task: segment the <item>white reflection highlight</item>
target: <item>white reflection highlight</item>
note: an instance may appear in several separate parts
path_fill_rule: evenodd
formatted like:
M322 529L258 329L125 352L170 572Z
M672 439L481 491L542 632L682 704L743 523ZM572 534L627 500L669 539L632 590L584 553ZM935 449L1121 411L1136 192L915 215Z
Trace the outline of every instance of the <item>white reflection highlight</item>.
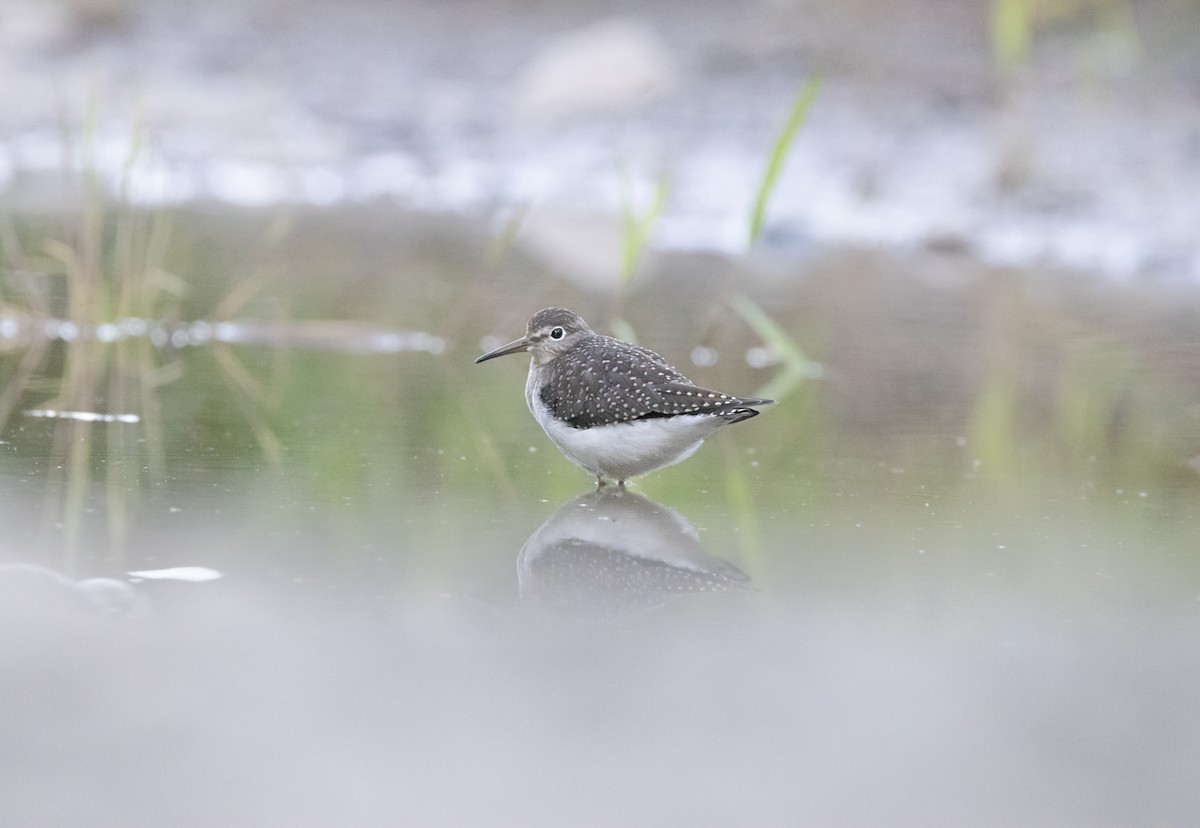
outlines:
M129 577L148 580L173 580L199 583L215 580L224 577L223 573L211 568L196 566L182 566L159 569L132 571L128 572Z
M447 350L445 338L422 331L406 331L354 321L334 320L302 320L286 321L244 320L173 322L156 322L134 317L83 327L69 320L50 318L39 322L35 330L42 338L64 341L87 340L109 343L145 336L155 348L183 348L208 345L212 342L324 349L346 352L373 353L423 352L439 356ZM0 317L0 339L17 339L22 333L21 320L10 316Z
M40 418L65 419L86 422L110 422L133 424L141 422L140 415L128 413L115 414L90 411L67 411L43 409L33 409L23 411L24 416Z

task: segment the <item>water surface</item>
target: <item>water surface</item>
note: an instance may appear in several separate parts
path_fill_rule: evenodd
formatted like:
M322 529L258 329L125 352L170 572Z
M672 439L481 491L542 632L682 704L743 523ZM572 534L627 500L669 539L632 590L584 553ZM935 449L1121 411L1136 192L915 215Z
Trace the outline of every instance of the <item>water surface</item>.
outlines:
M745 261L670 256L627 289L599 295L557 280L518 248L488 270L485 235L456 220L433 222L388 211L302 214L273 247L255 247L274 219L266 214L181 216L168 262L200 286L146 331L105 341L91 329L0 339L6 414L0 429L0 656L4 659L0 803L9 824L941 824L1187 824L1200 806L1194 783L1200 667L1200 400L1194 294L1169 296L987 269L949 254L916 260L833 253L771 273ZM742 394L761 390L781 369L760 359L764 343L734 310L733 291L751 293L821 368L756 418L714 437L691 459L618 491L595 494L590 477L561 458L524 409L522 359L472 365L486 337L514 338L537 306L565 303L605 330L619 320L699 382ZM224 318L224 298L256 267L277 274ZM192 341L195 320L229 332ZM9 281L6 313L30 306Z

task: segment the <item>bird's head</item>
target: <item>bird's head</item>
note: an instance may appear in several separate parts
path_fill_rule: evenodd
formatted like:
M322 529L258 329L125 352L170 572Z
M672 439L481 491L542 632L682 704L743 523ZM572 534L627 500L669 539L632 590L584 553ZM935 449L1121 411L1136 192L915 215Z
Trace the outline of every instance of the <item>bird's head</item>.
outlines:
M535 313L528 321L525 336L482 355L474 361L479 363L493 358L528 350L536 364L541 365L551 361L574 346L580 341L594 334L582 317L565 308L546 308Z

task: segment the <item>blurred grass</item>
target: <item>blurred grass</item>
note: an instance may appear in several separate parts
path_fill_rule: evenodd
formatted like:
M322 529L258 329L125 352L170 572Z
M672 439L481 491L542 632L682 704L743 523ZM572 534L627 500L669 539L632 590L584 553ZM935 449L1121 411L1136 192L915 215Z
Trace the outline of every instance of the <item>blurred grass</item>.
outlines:
M1076 55L1076 66L1085 81L1127 73L1142 54L1143 49L1132 4L1127 0L992 0L990 10L991 51L997 66L1010 77L1028 70L1031 64L1035 40L1039 33L1054 33L1069 29L1078 31L1072 41ZM1188 12L1181 4L1178 11L1185 16Z
M1142 367L1129 349L1109 343L1097 343L1084 349L1077 343L1070 343L1066 349L1055 401L1055 422L1059 440L1073 463L1080 465L1095 461L1105 455L1114 430L1120 426L1121 418L1135 414L1125 409L1130 399L1130 393L1137 388L1137 377Z
M1017 426L1018 396L1011 377L994 376L986 379L975 402L968 433L972 471L980 473L987 479L999 482L1012 482L1021 466L1017 449L1029 445L1020 440Z
M483 256L484 270L493 270L498 267L510 251L519 236L529 212L529 204L522 204L511 210L498 229L496 233L492 235Z
M992 0L991 19L992 51L998 65L1007 70L1026 65L1030 57L1035 0Z
M90 116L78 142L65 141L66 169L77 169L83 192L76 212L62 217L58 232L34 221L23 227L11 218L3 223L3 259L0 263L0 310L18 317L26 327L19 363L6 377L0 400L0 433L20 406L93 415L135 415L138 423L54 417L50 457L66 477L63 489L51 489L45 505L46 524L61 526L66 570L74 571L84 532L84 519L98 482L102 482L108 555L121 557L143 486L161 484L166 468L160 388L183 378L182 363L171 350L155 347L145 335L127 336L121 325L132 318L144 327L181 320L189 281L169 270L166 263L173 245L174 212L170 208L142 209L129 200L130 179L136 174L139 139L135 130L115 198L108 195L95 172ZM260 410L265 396L227 352L217 356L231 381L234 402L247 402L243 409L265 455L277 462L280 448ZM266 279L246 278L218 303L217 313L233 313L265 288ZM269 232L274 242L286 234L286 228L273 225ZM10 284L18 277L25 290L14 292ZM95 472L100 456L104 473L99 481ZM100 336L101 329L116 331L116 335ZM58 330L58 339L46 332Z
M664 170L657 179L648 204L640 213L637 207L639 200L630 171L625 167L621 176L621 237L622 243L620 277L622 287L627 286L632 279L639 259L667 200L670 188L669 176Z
M32 300L24 310L32 318L53 313L71 326L75 334L59 346L38 342L27 353L46 355L54 346L64 349L62 376L55 393L37 406L55 411L136 414L141 420L135 427L126 423L56 420L51 454L65 471L66 484L61 501L54 493L47 499L47 522L61 522L68 571L75 571L83 532L83 520L94 484L94 455L102 442L106 447L104 498L109 555L122 555L145 473L158 482L165 471L161 410L157 403L157 384L167 376L154 371L154 357L147 341L105 342L92 335L99 326L130 317L164 319L177 316L182 283L163 268L171 237L173 216L167 209L150 212L135 210L124 200L109 201L95 171L90 125L75 148L84 192L77 214L67 222L62 238L46 235L41 240L42 257L33 267ZM120 188L122 193L135 166L138 142L134 137ZM14 402L29 390L19 385L13 388ZM44 367L39 363L26 376L27 381ZM14 406L6 406L3 415L11 415Z
M789 396L808 378L813 376L818 367L806 357L794 339L756 303L742 294L736 294L729 300L735 311L760 338L781 365L780 369L767 385L758 390L753 396L776 400L781 400Z

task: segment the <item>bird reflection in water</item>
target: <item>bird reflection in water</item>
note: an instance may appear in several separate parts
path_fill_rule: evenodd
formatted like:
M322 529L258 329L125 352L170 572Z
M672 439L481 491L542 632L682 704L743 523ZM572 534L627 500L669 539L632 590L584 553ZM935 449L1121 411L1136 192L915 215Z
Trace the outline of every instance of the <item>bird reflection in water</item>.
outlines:
M663 606L676 596L698 593L715 593L751 587L748 576L737 567L702 550L696 529L679 513L640 494L620 488L602 488L573 499L559 508L525 543L518 556L518 577L521 600L529 607L576 615L615 615Z

